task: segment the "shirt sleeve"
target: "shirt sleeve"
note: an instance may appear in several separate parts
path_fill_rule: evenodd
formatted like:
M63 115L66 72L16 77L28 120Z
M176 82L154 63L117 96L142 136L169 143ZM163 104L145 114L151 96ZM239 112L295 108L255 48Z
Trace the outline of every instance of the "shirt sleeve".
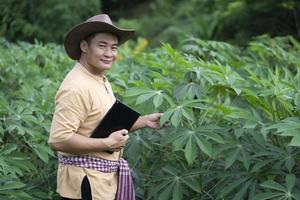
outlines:
M69 89L58 91L55 100L55 110L52 121L48 143L53 143L62 142L70 138L74 134L78 134L77 130L81 125L84 121L87 115L88 111L88 99L84 96L83 92L77 90Z

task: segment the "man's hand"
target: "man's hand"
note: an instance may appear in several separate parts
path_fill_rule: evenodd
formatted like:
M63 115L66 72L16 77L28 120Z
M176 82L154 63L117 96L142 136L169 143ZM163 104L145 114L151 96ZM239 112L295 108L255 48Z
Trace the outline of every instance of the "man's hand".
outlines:
M162 127L159 122L160 118L163 114L161 113L152 113L154 114L150 114L148 115L142 116L142 120L143 120L146 127L154 129L158 129L162 128Z
M133 126L130 131L134 131L142 128L146 128L159 129L163 127L159 124L160 118L163 114L161 113L152 113L154 114L145 115L138 118L138 119Z
M125 145L128 139L129 139L128 132L126 129L121 129L123 130L116 131L110 134L107 140L108 149L114 151L120 151Z
M111 133L109 137L105 138L92 138L80 135L80 134L75 133L68 139L62 142L52 143L49 144L50 146L53 150L67 153L78 154L85 154L95 152L100 152L109 150L110 151L119 151L123 148L127 141L129 137L127 133L128 133L128 131L124 129Z

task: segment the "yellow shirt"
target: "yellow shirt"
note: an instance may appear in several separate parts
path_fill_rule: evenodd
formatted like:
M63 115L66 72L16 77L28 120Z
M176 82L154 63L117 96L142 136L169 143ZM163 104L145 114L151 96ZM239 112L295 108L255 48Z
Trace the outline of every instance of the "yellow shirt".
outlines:
M76 63L74 67L66 76L57 92L55 99L55 109L50 132L49 143L54 143L61 142L68 139L74 134L78 134L89 137L92 132L112 105L115 100L111 86L105 77L96 76L87 71L80 63ZM85 175L87 175L91 186L92 195L94 200L114 200L117 188L117 180L118 176L116 172L112 173L103 173L95 170L66 165L58 165L57 182L57 192L62 196L67 198L80 199L81 197L81 183ZM120 155L119 151L112 154L104 152L96 152L88 154L88 155L109 160L118 160ZM59 154L70 155L62 152L58 152Z

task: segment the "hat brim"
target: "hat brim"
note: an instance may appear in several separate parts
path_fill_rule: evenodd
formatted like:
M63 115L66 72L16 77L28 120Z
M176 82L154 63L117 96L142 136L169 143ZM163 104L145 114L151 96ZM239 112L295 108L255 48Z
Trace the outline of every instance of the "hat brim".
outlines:
M99 22L94 21L90 22L85 22L74 27L68 32L65 38L64 43L64 47L66 52L71 59L75 60L79 60L79 59L81 55L80 42L85 38L90 35L94 33L110 33L116 35L118 38L118 45L122 44L132 37L134 36L135 30L131 29L121 29L115 26L103 22Z

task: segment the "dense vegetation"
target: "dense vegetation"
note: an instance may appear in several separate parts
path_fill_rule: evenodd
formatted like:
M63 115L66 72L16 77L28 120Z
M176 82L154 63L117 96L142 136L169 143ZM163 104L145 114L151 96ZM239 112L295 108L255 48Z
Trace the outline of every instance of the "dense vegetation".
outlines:
M300 2L296 0L193 0L186 1L180 0L107 0L103 1L99 0L79 1L75 3L71 0L57 1L59 0L28 0L24 1L14 0L2 0L0 4L1 11L0 16L1 27L0 28L0 36L5 37L11 41L25 41L34 42L35 38L37 41L62 43L64 35L68 29L95 14L102 13L106 13L110 14L115 22L122 27L137 28L137 36L148 38L152 46L159 46L161 41L170 43L174 46L178 45L186 35L204 39L228 41L232 43L246 44L253 36L267 33L273 36L291 35L300 40Z
M187 35L191 35L198 38L214 40L229 41L232 43L245 44L254 36L267 33L273 36L291 35L300 40L300 2L293 0L202 0L191 0L187 1L169 0L156 0L150 4L150 8L145 5L141 8L147 8L147 12L142 12L142 9L136 11L141 12L141 16L132 20L127 20L127 23L131 22L133 26L137 28L139 34L152 40L155 45L160 41L167 42L176 45ZM129 17L131 12L129 11Z
M31 45L24 43L12 44L1 38L0 46L0 127L0 199L51 199L54 193L56 185L56 170L57 162L54 157L54 153L49 148L46 142L48 137L49 130L53 111L53 98L62 76L64 72L71 63L64 54L60 46L53 45L49 44L45 46L39 44Z
M0 30L0 35L11 41L27 41L32 43L36 40L47 42L55 42L62 43L65 33L72 27L96 13L100 13L101 8L101 4L99 0L77 1L75 4L73 0L56 1L58 0L27 0L23 1L17 0L1 0L0 5L0 21L1 25Z
M255 200L300 200L300 42L300 2L296 0L194 0L187 1L171 0L140 1L136 0L102 0L81 1L33 0L22 1L16 0L2 0L0 4L0 36L6 39L0 38L0 199L59 199L55 192L57 163L55 153L50 150L47 143L54 105L54 95L62 79L74 64L66 55L61 46L47 42L62 43L64 35L69 28L95 14L105 12L111 15L114 21L121 27L137 28L137 42L124 44L120 50L120 60L108 74L117 97L121 99L144 114L154 112L164 112L161 123L169 121L170 125L160 131L144 130L131 133L130 140L126 147L125 155L132 167L138 199L240 200L244 199ZM158 48L145 50L150 45Z
M140 39L137 44L127 43L120 50L120 60L108 74L117 96L144 114L156 111L164 112L161 123L169 121L171 125L159 131L145 130L132 133L125 152L133 171L136 190L140 199L199 199L203 200L216 199L236 200L247 199L253 200L268 199L300 199L300 78L300 44L291 37L279 37L271 39L267 36L259 36L242 48L222 42L208 41L192 38L183 41L177 50L167 43L147 53L143 51L148 41ZM62 79L73 64L64 53L61 46L51 44L43 45L39 43L31 44L21 42L14 44L1 39L0 46L0 199L55 199L56 156L46 145L53 111L53 98Z

